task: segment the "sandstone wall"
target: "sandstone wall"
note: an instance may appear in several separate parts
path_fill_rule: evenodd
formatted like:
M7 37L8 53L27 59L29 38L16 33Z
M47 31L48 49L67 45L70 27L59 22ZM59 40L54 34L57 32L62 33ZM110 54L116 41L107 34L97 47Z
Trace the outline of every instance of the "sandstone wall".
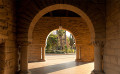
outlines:
M32 33L33 32L29 32L29 30L31 22L36 24L36 23L31 21L37 16L36 14L45 8L49 6L51 6L57 4L66 4L74 6L78 8L84 12L90 19L92 23L94 28L95 38L96 41L105 41L106 35L106 27L105 23L106 25L105 19L106 11L105 13L106 9L105 10L106 1L104 0L68 0L70 1L66 0L25 0L27 1L23 0L21 0L17 3L19 4L17 10L18 13L17 14L17 42L20 46L22 43L22 45L27 47L28 42L29 44L28 40L29 36L28 38L28 33ZM50 25L47 27L51 27L53 28L52 30L57 26L53 25L55 26L50 26ZM44 44L46 42L44 42L46 38L46 37L42 39L43 41ZM27 49L23 49L23 51L24 53L24 50L27 51ZM43 11L43 14L46 14L46 12L44 13ZM33 28L35 27L32 24ZM74 10L72 9L70 8L70 10ZM86 24L89 25L89 24L90 23ZM91 29L91 27L88 28ZM92 34L94 33L92 32L91 32ZM36 18L39 19L41 18ZM49 31L51 31L50 29ZM41 40L40 42L42 42ZM32 38L31 39L32 41Z
M120 72L120 53L119 55L120 49L120 44L119 46L120 40L120 1L118 0L107 0L107 2L105 2L105 0L69 0L71 1L65 0L64 1L58 0L25 0L21 0L21 5L16 7L19 7L17 11L18 11L18 14L17 35L18 33L17 38L20 46L20 44L26 47L28 44L28 32L29 26L33 18L39 11L48 6L56 4L69 4L75 6L79 8L89 16L93 24L95 31L95 39L98 40L102 40L104 41L106 37L106 43L104 51L104 70L106 74L119 74ZM17 61L16 56L17 58L16 39L16 32L15 15L14 17L15 13L14 7L15 8L13 0L0 0L0 74L15 74L18 64L17 66ZM106 23L106 29L105 26L105 11L107 12ZM55 24L54 27L48 31L49 32L54 29L56 29L56 28ZM105 10L105 4L107 3L107 10ZM45 38L43 38L43 43L45 43ZM36 49L38 48L36 48L33 46L34 49ZM48 28L52 26L47 26ZM49 35L47 34L47 32L45 36ZM75 34L77 33L75 32L74 32ZM25 48L24 48L25 50L27 49ZM33 50L33 51L34 53L35 51ZM31 57L28 58L31 59ZM84 48L87 46L83 47ZM87 52L89 51L88 49ZM41 40L40 42L42 42ZM32 51L32 49L30 50ZM39 42L38 43L39 45ZM38 47L39 49L39 46Z
M70 0L72 1L64 0L65 1L59 0L54 0L56 1L52 0L51 1L49 0L37 0L31 1L33 0L28 0L26 1L22 0L18 3L19 5L17 11L18 11L17 15L18 17L17 21L19 22L17 24L18 28L17 26L18 38L23 38L25 38L23 39L25 40L21 39L26 42L28 37L28 31L30 24L35 16L37 16L35 15L43 9L49 6L57 4L66 4L74 6L82 10L90 19L91 20L94 27L95 33L95 40L99 41L100 40L105 41L105 35L106 37L105 32L106 34L105 29L105 0ZM18 43L20 40L18 39ZM44 14L46 14L45 12Z
M79 45L81 49L81 60L84 61L93 61L94 59L94 52L93 47L94 46L90 45L91 41L91 38L89 30L87 25L85 21L80 17L61 17L61 24L63 29L68 31L72 33L76 40L76 45ZM60 17L42 17L37 23L34 29L33 36L33 41L31 45L30 45L28 50L29 52L29 61L40 61L40 51L41 45L44 45L44 47L46 43L46 39L49 33L54 30L59 29L60 21Z
M106 44L104 52L104 68L105 74L120 74L120 0L107 0L107 11L106 15L107 13L106 22Z
M106 35L106 27L105 23L106 25L105 18L106 12L104 11L106 11L105 7L106 3L105 0L19 0L17 7L18 7L17 10L18 14L17 12L17 43L19 43L19 45L24 47L25 48L21 48L21 49L24 55L25 54L26 54L28 42L28 33L31 33L28 31L30 26L31 22L34 23L36 22L32 22L33 18L37 15L36 14L45 8L52 5L59 4L66 4L74 6L82 10L90 19L91 20L94 27L95 35L95 40L98 41L105 41ZM28 56L26 55L24 56L23 57L24 61L26 61L26 59L24 57ZM45 14L47 13L42 12ZM86 24L89 25L89 24L90 23ZM90 29L92 28L90 27L89 27ZM71 8L70 10L72 10Z
M15 1L13 0L0 0L0 74L15 74L17 69L17 56L16 41L16 29L15 18L14 14L15 16Z

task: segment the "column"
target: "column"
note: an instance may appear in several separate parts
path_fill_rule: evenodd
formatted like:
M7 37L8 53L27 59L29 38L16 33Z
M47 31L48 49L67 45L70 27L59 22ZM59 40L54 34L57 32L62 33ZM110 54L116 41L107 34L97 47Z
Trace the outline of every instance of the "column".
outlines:
M24 45L21 45L20 48L20 54L21 52L20 59L20 74L30 74L30 72L28 70L28 44Z
M81 47L79 45L79 59L81 62Z
M93 41L94 49L94 69L91 74L104 74L102 70L102 54L101 53L103 50L104 45L102 41L95 41L94 43Z
M42 57L42 51L41 53L42 47L40 47L40 62L42 59L41 55Z
M42 46L42 60L44 63L45 59L45 46Z
M80 46L78 45L76 45L76 61L80 61Z

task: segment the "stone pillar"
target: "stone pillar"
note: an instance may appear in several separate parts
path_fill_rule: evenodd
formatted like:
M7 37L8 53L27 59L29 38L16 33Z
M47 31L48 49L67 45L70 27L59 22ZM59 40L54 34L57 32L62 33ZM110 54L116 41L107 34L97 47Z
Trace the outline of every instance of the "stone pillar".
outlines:
M41 55L42 57L42 51L41 53L42 47L40 47L40 60L42 59Z
M30 72L28 70L28 43L25 45L21 45L20 50L21 55L20 58L20 74L30 74Z
M95 41L97 42L93 42L94 48L94 69L91 74L104 74L104 72L102 70L102 54L101 53L103 50L104 45L102 41Z
M76 45L76 61L80 61L80 46L78 45Z
M46 61L45 60L45 46L42 46L42 62Z

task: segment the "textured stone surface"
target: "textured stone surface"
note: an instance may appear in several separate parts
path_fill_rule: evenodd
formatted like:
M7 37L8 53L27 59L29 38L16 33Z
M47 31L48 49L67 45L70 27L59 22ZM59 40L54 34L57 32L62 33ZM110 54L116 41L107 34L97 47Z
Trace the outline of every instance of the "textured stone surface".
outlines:
M106 34L105 29L105 0L99 1L94 1L90 0L92 1L86 0L84 1L80 0L72 1L74 0L70 1L62 1L58 0L54 1L44 0L45 1L37 0L33 1L29 0L25 1L20 1L21 3L18 9L18 22L17 20L18 24L17 22L18 28L17 26L18 35L17 35L19 39L21 36L21 32L22 34L22 38L26 39L27 35L25 34L28 33L29 26L34 17L38 15L35 15L41 10L51 5L58 4L67 4L72 5L79 8L80 9L89 17L93 24L95 31L95 40L101 40L105 41L105 35L106 37L105 32ZM47 14L43 12L42 14ZM89 24L90 23L86 24L89 25ZM32 23L34 23L33 21Z
M19 48L19 46L26 47L22 49L25 50L27 50L28 40L28 30L31 22L38 12L44 8L55 4L67 4L75 6L82 10L89 17L93 24L95 32L95 40L97 41L99 40L106 41L104 52L104 64L103 62L104 67L103 69L106 74L118 74L120 73L119 69L120 71L120 44L119 46L120 40L120 1L118 0L106 0L108 1L102 0L60 0L23 0L17 1L18 5L17 3L15 7L14 5L14 0L0 0L0 74L15 74L15 73L17 70L17 60L19 59L16 59L17 55L17 51L16 47L17 43ZM17 26L15 23L15 19L16 13L15 8L16 6L17 8ZM52 30L57 26L50 26L53 28ZM44 41L40 43L45 43L45 39L42 40ZM50 29L46 34L45 36L47 36L47 33L51 31ZM17 31L16 33L16 29L17 27ZM74 34L78 34L76 33L74 32ZM16 40L17 38L17 42L16 44ZM17 33L17 37L16 35Z
M13 6L15 6L14 2L15 4L14 0L0 0L0 74L15 74L17 70L17 56L16 41L16 27L15 20L15 16L14 16L16 12L15 11L15 7Z
M119 74L120 72L120 61L119 59L120 55L119 57L120 51L120 44L119 46L120 42L120 1L118 0L107 0L107 7L106 5L107 9L107 13L106 13L107 15L106 20L107 18L106 25L106 44L104 52L104 72L107 74Z
M92 61L94 60L94 52L93 47L94 46L90 45L91 41L90 34L88 27L86 23L82 18L78 17L61 17L61 23L63 30L66 30L72 33L75 38L76 42L76 45L79 45L80 50L81 48L81 53L80 55L81 61L87 61L85 62ZM59 17L42 17L37 23L33 32L33 40L31 45L30 46L28 52L29 50L29 61L40 61L40 53L41 45L44 45L45 47L46 43L46 39L50 32L54 30L59 29L59 25L60 19Z

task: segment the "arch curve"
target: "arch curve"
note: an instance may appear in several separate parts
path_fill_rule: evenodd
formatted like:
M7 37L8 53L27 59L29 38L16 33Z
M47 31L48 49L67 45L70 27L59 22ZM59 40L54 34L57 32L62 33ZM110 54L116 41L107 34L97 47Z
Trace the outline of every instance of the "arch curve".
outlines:
M28 41L31 42L32 42L32 34L35 26L38 21L41 17L47 13L55 10L62 9L72 11L79 15L84 19L88 26L91 36L91 41L94 41L95 39L95 33L93 25L90 19L83 11L76 7L71 5L65 4L56 4L49 6L39 11L33 19L31 23L30 24L28 32Z
M75 45L76 43L76 39L73 33L73 32L70 31L70 30L63 28L61 29L67 31L68 31L68 32L72 34L72 35L75 39ZM47 38L52 31L58 30L60 29L55 29L53 30L52 30L47 34L45 44L45 46L46 48L46 44Z

